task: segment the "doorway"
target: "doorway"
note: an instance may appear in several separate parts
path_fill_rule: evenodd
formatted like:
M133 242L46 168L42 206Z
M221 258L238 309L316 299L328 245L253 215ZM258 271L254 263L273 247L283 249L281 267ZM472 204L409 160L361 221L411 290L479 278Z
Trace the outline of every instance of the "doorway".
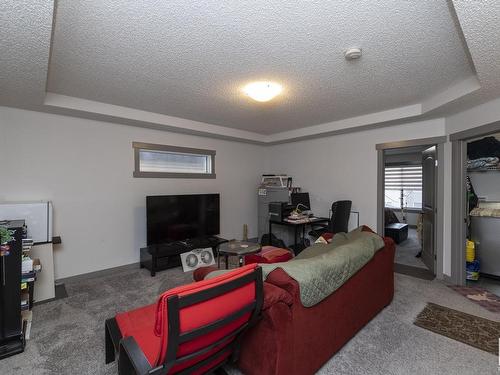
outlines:
M378 190L378 233L392 238L396 241L395 271L431 280L437 275L442 276L442 199L438 199L443 193L443 185L444 179L440 162L443 156L443 147L446 137L424 139L391 143L377 145L379 157Z
M500 123L494 123L466 131L454 134L449 137L452 142L453 152L452 161L453 165L452 176L453 185L452 200L453 204L452 221L452 281L458 285L465 285L481 288L500 297L500 238L497 234L500 230Z

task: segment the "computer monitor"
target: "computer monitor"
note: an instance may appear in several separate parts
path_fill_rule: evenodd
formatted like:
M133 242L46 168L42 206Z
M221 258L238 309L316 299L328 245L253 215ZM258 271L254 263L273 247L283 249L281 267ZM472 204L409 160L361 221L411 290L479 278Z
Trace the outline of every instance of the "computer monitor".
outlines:
M297 207L298 204L304 205L299 207L302 211L312 210L311 209L310 201L309 197L309 193L303 192L305 193L292 193L291 196L291 202L292 206ZM308 208L304 208L304 207L304 206Z

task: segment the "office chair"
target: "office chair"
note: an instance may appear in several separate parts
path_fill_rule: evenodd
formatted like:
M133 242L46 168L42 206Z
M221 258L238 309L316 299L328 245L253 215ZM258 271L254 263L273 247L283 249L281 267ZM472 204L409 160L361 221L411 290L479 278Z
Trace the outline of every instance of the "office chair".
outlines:
M351 211L352 201L348 200L334 202L331 207L331 216L330 220L328 224L316 224L308 234L314 237L320 237L323 233L330 232L334 234L341 232L348 232L348 228L350 213Z

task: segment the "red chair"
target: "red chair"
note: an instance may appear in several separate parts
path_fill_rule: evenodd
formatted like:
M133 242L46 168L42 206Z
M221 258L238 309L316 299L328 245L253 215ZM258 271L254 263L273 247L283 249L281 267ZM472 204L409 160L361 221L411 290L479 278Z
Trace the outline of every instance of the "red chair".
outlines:
M124 313L117 314L115 318L108 319L105 324L106 354L106 363L113 362L118 352L118 374L207 374L221 368L225 363L236 361L242 333L258 320L263 302L263 284L261 267L252 264L212 279L198 282L172 289L162 294L157 303Z

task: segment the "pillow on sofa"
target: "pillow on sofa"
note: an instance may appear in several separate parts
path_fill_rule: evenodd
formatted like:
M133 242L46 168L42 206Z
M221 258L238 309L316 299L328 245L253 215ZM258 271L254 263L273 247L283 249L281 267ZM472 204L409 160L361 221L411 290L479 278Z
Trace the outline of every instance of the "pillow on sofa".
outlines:
M263 246L259 253L245 256L245 264L260 263L276 263L285 262L293 258L293 253L286 249L273 246Z
M326 244L331 242L333 235L333 233L325 232L327 233L324 233L319 237L318 238L315 242L316 243L321 243Z

